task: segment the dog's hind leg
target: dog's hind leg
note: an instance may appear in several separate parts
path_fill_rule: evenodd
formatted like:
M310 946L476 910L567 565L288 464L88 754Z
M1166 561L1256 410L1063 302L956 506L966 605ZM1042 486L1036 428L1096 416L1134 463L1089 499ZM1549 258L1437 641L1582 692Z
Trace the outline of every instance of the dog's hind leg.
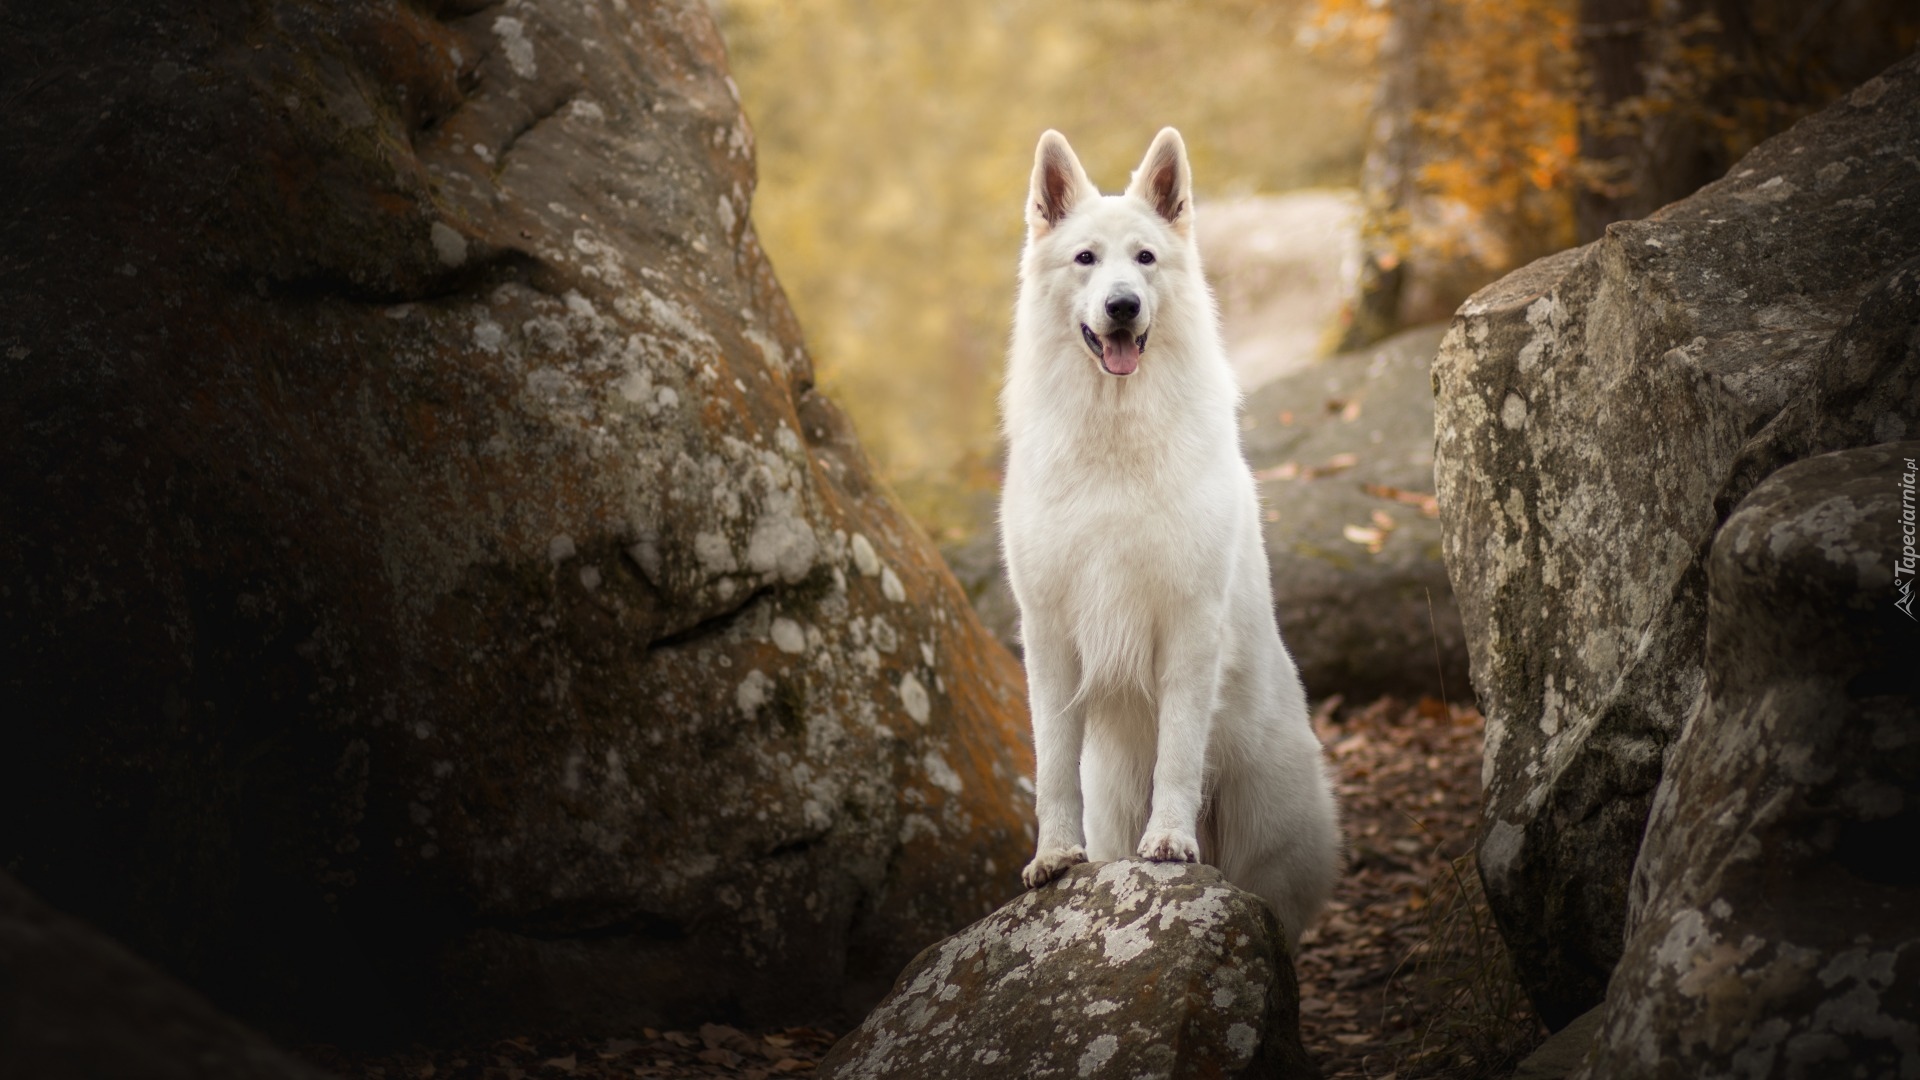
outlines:
M1214 801L1215 827L1220 843L1218 867L1231 883L1262 897L1274 911L1291 946L1297 946L1300 935L1326 903L1339 869L1339 836L1330 801L1322 785L1304 773L1318 766L1315 759L1305 758L1292 769L1231 770L1223 776Z

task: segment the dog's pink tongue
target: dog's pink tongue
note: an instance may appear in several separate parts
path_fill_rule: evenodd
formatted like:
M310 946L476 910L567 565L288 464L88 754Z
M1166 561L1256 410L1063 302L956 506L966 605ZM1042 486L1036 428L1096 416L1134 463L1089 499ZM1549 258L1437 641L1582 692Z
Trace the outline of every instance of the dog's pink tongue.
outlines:
M1107 371L1116 375L1129 375L1137 369L1140 358L1140 351L1136 339L1129 335L1113 335L1102 339L1103 349L1103 364Z

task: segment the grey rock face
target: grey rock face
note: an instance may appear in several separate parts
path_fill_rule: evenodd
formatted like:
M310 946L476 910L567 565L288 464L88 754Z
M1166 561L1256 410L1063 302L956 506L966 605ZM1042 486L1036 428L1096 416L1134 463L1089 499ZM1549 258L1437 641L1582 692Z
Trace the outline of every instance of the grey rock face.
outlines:
M1618 223L1597 243L1534 263L1475 295L1458 313L1435 362L1438 487L1445 554L1469 640L1475 689L1488 720L1486 831L1478 853L1487 891L1521 975L1544 1019L1555 1028L1597 1003L1622 946L1631 872L1666 749L1705 695L1706 551L1727 512L1770 470L1805 453L1894 439L1920 430L1920 396L1913 393L1914 256L1920 237L1920 60L1905 60L1846 99L1753 151L1724 179L1642 221Z
M84 916L247 1019L330 1040L422 1024L478 1035L687 1022L729 1012L763 1022L844 1016L871 1003L914 952L1008 899L1028 850L1024 697L1016 663L984 634L930 545L882 491L841 413L817 392L800 332L750 225L754 148L706 3L543 2L208 5L167 0L75 16L65 4L10 11L0 134L0 189L7 191L0 325L0 686L8 716L0 765L0 861L57 906Z
M139 1077L155 1080L324 1080L327 1074L284 1053L261 1036L217 1011L198 995L132 955L91 928L46 907L10 877L0 873L0 1008L0 1075L50 1080Z
M1920 1076L1920 880L1911 843L1920 820L1920 624L1900 608L1895 566L1912 537L1915 483L1920 482L1920 440L1820 455L1779 470L1742 501L1714 541L1710 560L1705 703L1673 742L1634 875L1630 935L1610 987L1600 1051L1583 1076L1598 1078Z
M1285 640L1311 696L1369 697L1384 694L1464 698L1468 692L1465 639L1441 552L1439 521L1432 516L1434 405L1429 370L1443 331L1432 327L1408 331L1364 350L1342 355L1273 380L1248 395L1244 416L1246 453L1263 481L1261 489L1270 518L1266 534L1275 611Z
M1030 1078L1317 1077L1298 1041L1298 985L1276 921L1263 901L1228 884L1211 866L1126 862L1081 865L920 954L899 977L890 996L822 1062L821 1074L834 1080L878 1080L891 1077Z

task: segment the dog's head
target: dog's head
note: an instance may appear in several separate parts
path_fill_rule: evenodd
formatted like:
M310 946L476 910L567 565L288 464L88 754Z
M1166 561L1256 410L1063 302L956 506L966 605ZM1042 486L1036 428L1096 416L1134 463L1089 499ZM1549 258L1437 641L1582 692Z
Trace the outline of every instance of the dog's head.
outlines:
M1158 132L1123 196L1101 196L1063 136L1051 129L1042 135L1037 148L1027 207L1028 238L1023 270L1027 288L1040 290L1046 314L1077 334L1088 355L1108 376L1125 377L1138 370L1156 322L1191 259L1191 171L1180 133L1170 127Z

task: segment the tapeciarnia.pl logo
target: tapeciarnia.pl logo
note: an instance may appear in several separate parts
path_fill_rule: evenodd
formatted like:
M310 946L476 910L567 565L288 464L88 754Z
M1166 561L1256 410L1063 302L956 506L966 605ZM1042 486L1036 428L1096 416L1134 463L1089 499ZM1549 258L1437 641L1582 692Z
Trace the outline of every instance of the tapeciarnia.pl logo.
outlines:
M1913 610L1914 596L1913 589L1916 570L1916 518L1915 495L1916 459L1906 457L1904 461L1905 469L1901 477L1902 505L1901 521L1902 531L1902 549L1895 561L1894 570L1895 589L1898 595L1894 605L1910 618L1919 621Z

